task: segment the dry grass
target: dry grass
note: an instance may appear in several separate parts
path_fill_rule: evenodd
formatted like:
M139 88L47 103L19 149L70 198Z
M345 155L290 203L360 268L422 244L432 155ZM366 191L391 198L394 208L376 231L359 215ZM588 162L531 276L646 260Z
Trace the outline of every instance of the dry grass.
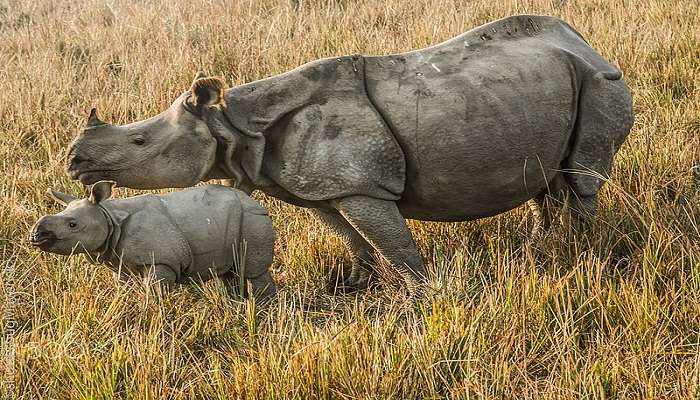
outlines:
M15 302L2 302L5 311L12 311L19 325L15 337L16 393L23 398L558 398L700 398L700 171L691 168L700 163L700 12L694 0L576 1L408 1L392 4L376 0L301 0L299 8L269 0L213 1L204 2L180 0L131 1L0 0L0 157L2 161L0 237L5 296L14 270ZM88 264L81 256L70 259L37 252L23 239L38 216L57 209L43 195L52 185L81 194L83 189L63 173L63 150L95 104L105 119L120 123L156 114L185 89L199 68L240 83L279 73L318 57L354 53L379 54L414 49L444 40L476 25L514 13L552 14L568 20L605 56L622 67L633 90L637 124L617 160L615 173L602 195L601 213L589 231L580 235L558 225L536 244L526 238L531 218L524 208L481 221L455 224L410 223L432 274L428 296L417 304L404 301L391 282L358 296L331 296L324 292L329 274L348 259L339 241L301 209L264 198L280 231L274 273L282 289L278 299L264 307L231 299L216 282L199 287L185 286L157 301L140 287L118 287L105 268ZM9 347L4 327L3 350Z

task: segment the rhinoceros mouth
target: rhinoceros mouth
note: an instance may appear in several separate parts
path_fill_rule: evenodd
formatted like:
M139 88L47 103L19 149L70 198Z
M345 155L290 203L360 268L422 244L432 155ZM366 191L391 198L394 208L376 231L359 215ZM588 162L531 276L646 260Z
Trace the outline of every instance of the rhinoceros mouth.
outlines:
M29 237L29 243L33 246L43 249L47 248L54 244L58 239L54 234L50 233L42 233L32 232Z
M78 171L70 171L70 175L73 180L79 180L83 184L88 185L107 178L107 173L118 171L117 169L102 169L98 170Z
M45 239L35 240L30 240L30 244L33 246L37 247L42 248L42 249L47 248L54 244L57 240L56 238L43 238Z

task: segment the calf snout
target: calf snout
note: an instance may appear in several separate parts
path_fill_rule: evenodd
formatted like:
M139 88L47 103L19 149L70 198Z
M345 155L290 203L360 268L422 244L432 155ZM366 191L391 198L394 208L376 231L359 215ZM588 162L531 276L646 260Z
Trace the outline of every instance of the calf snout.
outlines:
M29 238L29 242L34 246L40 247L40 248L49 246L55 242L57 238L55 234L51 229L49 225L49 221L47 217L42 217L33 227L30 233Z

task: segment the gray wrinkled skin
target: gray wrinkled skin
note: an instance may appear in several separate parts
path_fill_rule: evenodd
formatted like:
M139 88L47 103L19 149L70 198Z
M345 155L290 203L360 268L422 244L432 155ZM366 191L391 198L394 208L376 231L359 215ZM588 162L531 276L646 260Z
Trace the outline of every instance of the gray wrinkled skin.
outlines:
M246 243L242 275L252 284L254 290L266 297L275 293L275 285L268 270L273 258L275 234L267 211L244 193L236 189L212 185L161 195L144 195L124 199L108 200L113 182L103 182L93 185L90 199L76 199L58 192L53 193L56 198L68 206L60 213L43 217L35 224L30 235L30 242L45 251L66 255L86 252L93 260L106 264L123 279L133 276L156 279L165 287L178 283L185 283L193 279L205 281L218 276L237 286L236 271L237 263L236 254L240 259L241 243Z
M226 90L222 98L206 95L206 105L187 100L198 92L185 92L169 109L152 119L120 127L106 125L81 133L69 150L69 174L87 184L99 179L113 179L123 186L146 188L191 185L194 181L231 177L246 192L257 189L290 203L317 209L319 217L342 237L351 251L354 270L346 284L359 287L365 285L368 253L379 252L414 282L425 279L425 270L403 218L437 221L460 221L492 216L532 200L538 216L547 224L546 194L564 201L578 217L595 211L597 194L611 170L614 156L631 129L633 118L630 93L620 71L601 57L566 23L554 17L516 16L492 22L432 47L403 54L383 56L352 56L317 60L289 72ZM129 139L135 135L147 136L146 145L134 145Z

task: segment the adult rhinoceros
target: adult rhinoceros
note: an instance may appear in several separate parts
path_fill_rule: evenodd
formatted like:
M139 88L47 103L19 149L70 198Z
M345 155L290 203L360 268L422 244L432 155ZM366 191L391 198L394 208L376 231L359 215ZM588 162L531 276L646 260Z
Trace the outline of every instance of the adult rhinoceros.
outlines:
M596 53L572 27L555 17L513 16L481 26L444 43L421 50L389 56L350 56L314 61L277 76L226 89L221 79L200 78L167 109L153 118L117 127L100 121L93 110L86 127L68 149L68 173L85 184L107 179L127 187L149 189L190 186L212 178L234 178L247 192L256 189L293 204L314 209L316 214L345 240L352 257L353 271L344 284L360 288L366 284L372 254L376 249L412 283L425 279L427 273L404 220L461 221L491 216L519 206L530 199L541 205L547 193L568 194L573 210L592 212L604 178L610 171L614 155L627 136L633 121L630 93L620 71Z

